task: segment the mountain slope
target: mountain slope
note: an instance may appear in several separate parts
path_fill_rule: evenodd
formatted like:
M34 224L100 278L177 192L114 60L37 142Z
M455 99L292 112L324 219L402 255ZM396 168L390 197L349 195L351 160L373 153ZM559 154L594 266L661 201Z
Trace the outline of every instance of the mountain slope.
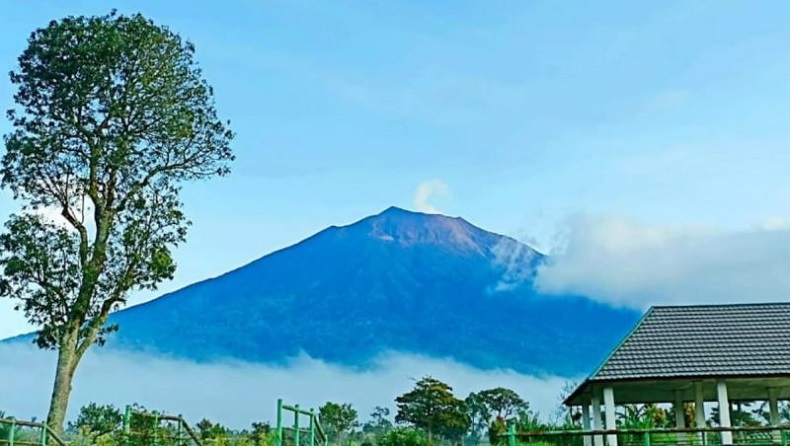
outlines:
M107 344L114 348L150 350L197 360L233 358L257 362L280 363L303 352L316 359L354 367L365 367L381 353L394 351L449 358L480 368L510 368L526 373L571 376L589 372L631 327L640 315L632 311L617 309L577 296L543 296L536 293L529 278L545 257L512 239L485 231L459 218L423 214L392 208L346 227L330 227L296 245L271 254L217 278L197 283L155 300L114 314L111 320L121 326Z

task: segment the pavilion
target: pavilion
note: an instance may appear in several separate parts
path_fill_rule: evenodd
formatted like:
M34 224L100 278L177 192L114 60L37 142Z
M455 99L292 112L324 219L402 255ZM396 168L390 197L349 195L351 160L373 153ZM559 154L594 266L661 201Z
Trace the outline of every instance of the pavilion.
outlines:
M616 406L625 404L670 403L674 405L676 429L686 428L683 407L684 403L694 403L696 424L687 428L702 428L706 427L705 402L718 404L721 428L731 428L730 401L769 401L770 426L780 425L778 401L790 399L790 303L670 306L652 307L597 369L566 398L564 405L582 408L583 429L589 431L616 431ZM721 431L721 444L733 444L732 431ZM607 446L617 446L617 435L607 434ZM596 445L603 444L604 437L595 436ZM591 438L585 437L585 444L593 443Z

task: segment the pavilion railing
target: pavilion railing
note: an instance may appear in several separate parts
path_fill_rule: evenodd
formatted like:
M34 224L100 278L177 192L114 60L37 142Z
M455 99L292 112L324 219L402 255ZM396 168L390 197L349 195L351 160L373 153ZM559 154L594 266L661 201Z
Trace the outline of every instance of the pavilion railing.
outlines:
M727 444L750 446L790 446L790 425L722 428L718 427L671 429L625 429L586 431L582 430L517 432L512 424L507 433L501 435L499 444L510 446L528 445L533 446L715 446Z

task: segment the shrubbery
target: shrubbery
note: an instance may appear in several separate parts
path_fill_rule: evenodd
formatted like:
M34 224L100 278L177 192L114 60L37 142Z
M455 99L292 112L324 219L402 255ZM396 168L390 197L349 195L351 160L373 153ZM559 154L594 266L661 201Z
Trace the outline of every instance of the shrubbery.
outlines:
M400 428L396 428L382 435L377 442L377 446L432 446L425 435L412 429Z

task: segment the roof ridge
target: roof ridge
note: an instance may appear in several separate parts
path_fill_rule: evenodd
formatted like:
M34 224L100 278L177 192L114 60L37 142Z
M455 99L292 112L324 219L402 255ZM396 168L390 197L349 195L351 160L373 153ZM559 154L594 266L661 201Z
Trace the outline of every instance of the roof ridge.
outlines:
M675 309L679 308L683 309L688 308L721 308L744 307L767 306L790 306L790 302L773 302L768 301L764 302L735 303L717 304L698 304L676 305L656 305L649 308L652 309Z

